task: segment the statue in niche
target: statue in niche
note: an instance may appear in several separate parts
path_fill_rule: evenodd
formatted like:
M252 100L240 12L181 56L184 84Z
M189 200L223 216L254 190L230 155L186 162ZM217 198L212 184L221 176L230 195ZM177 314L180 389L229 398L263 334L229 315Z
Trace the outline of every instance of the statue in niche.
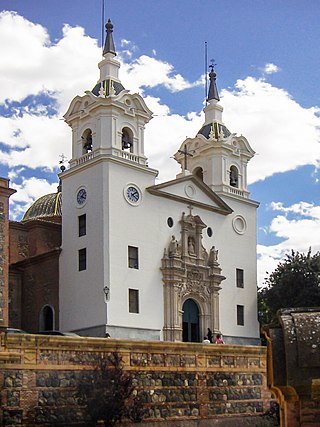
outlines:
M189 254L195 254L195 250L194 239L191 237L189 237L188 240L188 250Z
M215 249L215 246L212 246L210 250L208 262L208 266L209 265L217 264L218 262L218 250Z
M172 256L176 254L178 250L178 243L174 235L173 234L169 245L169 256Z

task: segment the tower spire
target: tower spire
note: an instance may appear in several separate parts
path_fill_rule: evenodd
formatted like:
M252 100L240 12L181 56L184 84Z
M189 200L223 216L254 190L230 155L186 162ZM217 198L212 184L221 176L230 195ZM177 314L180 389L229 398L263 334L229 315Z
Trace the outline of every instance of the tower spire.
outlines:
M110 19L111 18L109 18L105 26L106 30L106 38L103 51L103 56L104 56L108 53L112 53L115 57L116 55L115 47L112 34L113 32L113 25Z
M216 84L216 74L214 70L214 65L213 60L210 66L211 70L209 74L210 83L209 88L207 100L208 101L215 99L216 101L220 101L220 100Z

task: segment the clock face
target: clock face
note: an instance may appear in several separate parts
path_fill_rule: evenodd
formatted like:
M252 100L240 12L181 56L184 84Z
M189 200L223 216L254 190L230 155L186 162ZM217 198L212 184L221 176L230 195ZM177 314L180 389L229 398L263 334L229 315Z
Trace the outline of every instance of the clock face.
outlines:
M87 197L87 194L86 189L82 188L78 191L77 196L77 202L79 205L83 205L86 201Z
M126 191L126 195L129 201L133 203L137 203L138 202L140 198L140 194L137 188L133 186L129 186Z

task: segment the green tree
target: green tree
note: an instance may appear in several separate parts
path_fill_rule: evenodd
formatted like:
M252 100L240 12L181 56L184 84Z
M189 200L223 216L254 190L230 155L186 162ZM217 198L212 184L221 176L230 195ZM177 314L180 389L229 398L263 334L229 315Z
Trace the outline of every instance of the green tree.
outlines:
M269 275L265 282L266 287L262 288L258 290L258 304L259 320L262 325L278 322L276 314L280 308L309 307L313 307L320 306L320 251L312 256L310 248L307 254L296 252L292 250L291 254L287 254L284 260L280 262L274 272Z

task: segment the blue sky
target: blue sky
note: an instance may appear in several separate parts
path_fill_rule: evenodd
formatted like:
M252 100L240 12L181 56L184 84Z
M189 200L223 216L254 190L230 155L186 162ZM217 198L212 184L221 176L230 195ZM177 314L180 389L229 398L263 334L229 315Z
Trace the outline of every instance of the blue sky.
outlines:
M248 166L251 198L262 202L258 211L258 269L260 286L267 271L271 272L283 256L292 249L304 252L311 246L313 252L320 250L320 206L319 187L320 143L319 81L320 59L320 5L318 0L241 0L160 0L105 0L105 18L111 18L114 25L114 38L121 67L120 78L126 88L143 95L155 116L146 129L146 148L150 166L160 170L159 180L171 179L180 171L171 158L187 135L193 137L201 126L204 95L204 43L208 45L208 58L216 61L217 83L224 111L223 119L230 131L245 135L257 154ZM17 220L36 197L56 190L58 168L61 152L70 158L71 136L69 128L61 119L73 97L94 86L99 76L97 64L101 57L101 22L102 0L26 0L0 0L0 176L10 176L11 186L19 191L12 197L11 218Z

